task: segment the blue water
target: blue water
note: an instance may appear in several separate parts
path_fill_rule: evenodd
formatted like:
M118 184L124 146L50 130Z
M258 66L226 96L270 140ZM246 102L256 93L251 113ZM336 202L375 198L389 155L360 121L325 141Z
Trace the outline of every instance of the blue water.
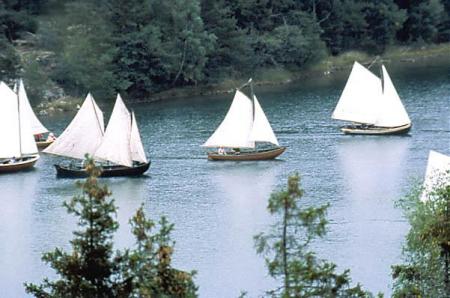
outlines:
M266 211L267 200L272 191L284 185L289 174L298 171L302 176L302 184L305 190L304 205L331 204L328 215L330 223L326 238L315 243L317 254L338 264L340 270L350 268L352 279L371 291L390 294L390 266L400 262L401 247L408 225L394 205L424 174L427 156L430 149L450 155L450 81L448 68L430 68L417 71L390 71L391 77L412 119L413 127L408 136L389 136L379 137L342 135L338 128L342 123L331 120L330 116L345 82L345 77L303 82L276 88L256 88L258 98L282 145L288 146L288 150L276 161L225 163L207 161L201 145L220 123L231 102L232 94L222 96L182 99L146 104L129 105L136 111L146 152L152 161L150 171L142 178L114 178L103 181L109 185L119 208L118 217L121 226L116 236L116 248L122 248L133 244L127 221L142 203L149 216L155 219L164 214L176 225L173 237L176 242L174 259L177 268L198 271L196 279L201 297L237 297L241 291L248 291L250 297L257 297L278 284L267 276L263 259L255 254L253 235L266 230L273 220ZM76 221L62 208L62 203L78 192L72 180L56 179L53 165L59 158L43 154L33 171L0 176L0 297L25 297L22 282L40 282L45 276L54 277L53 271L40 260L42 253L57 247L68 249ZM73 115L69 113L42 118L43 122L59 135ZM109 115L112 106L103 103L102 108Z

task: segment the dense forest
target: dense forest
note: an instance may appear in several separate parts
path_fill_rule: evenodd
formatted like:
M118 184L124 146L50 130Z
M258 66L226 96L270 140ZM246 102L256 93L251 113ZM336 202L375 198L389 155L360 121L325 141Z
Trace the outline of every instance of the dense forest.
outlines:
M268 68L300 69L330 55L336 55L351 50L363 51L371 54L380 54L391 45L420 45L450 41L450 0L389 0L369 1L347 0L218 0L12 0L0 0L0 79L7 81L22 76L36 97L52 85L61 86L67 94L82 95L91 90L95 96L106 98L119 91L133 98L144 98L156 92L175 87L216 83L225 79L249 76Z

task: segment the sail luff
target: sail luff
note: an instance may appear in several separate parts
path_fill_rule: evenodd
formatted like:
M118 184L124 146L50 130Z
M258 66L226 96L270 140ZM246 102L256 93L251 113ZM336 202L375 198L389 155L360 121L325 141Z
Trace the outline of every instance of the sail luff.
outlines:
M19 124L18 103L17 96L4 82L0 82L0 133L1 137L0 146L0 158L6 158L19 157L21 153L20 147Z
M273 144L279 146L278 141L268 120L260 104L255 95L253 95L254 105L254 120L251 133L249 137L251 141L256 142L268 142Z
M379 113L376 120L375 125L382 127L396 127L404 125L411 123L410 119L393 84L388 73L386 69L383 64L382 68L383 78L383 91L379 101L378 102L378 109Z
M445 155L432 150L431 150L429 154L425 176L423 187L423 191L421 197L421 201L426 201L433 198L433 192L438 188L450 185L450 156Z
M240 148L254 148L255 144L249 138L253 124L253 102L244 94L241 91L237 90L232 103L225 117L219 126L206 142L201 146L206 147L217 147Z
M90 93L89 93L74 118L60 136L49 146L43 152L51 154L80 159L84 159L86 154L93 155L100 144L104 133L104 121L102 112L91 95Z
M25 155L34 154L38 153L38 149L32 132L32 127L30 123L30 119L28 116L26 108L26 104L20 97L20 85L19 87L19 91L16 95L16 99L18 104L18 110L19 132L19 137L20 141L19 144L21 155ZM19 86L21 83L19 81Z
M381 81L380 79L362 65L355 61L352 70L336 107L332 115L333 119L369 124L373 124L376 122L377 114L376 105L381 95L382 90Z
M94 158L105 161L109 161L116 164L131 167L132 163L130 142L131 132L131 116L119 93L118 95L110 119L101 143L95 152Z
M40 134L47 133L48 129L42 124L35 114L32 108L26 93L23 82L24 81L20 80L18 86L18 90L17 90L19 98L21 111L21 117L26 117L28 118L29 126L30 124L32 134L37 135L35 134Z
M132 112L131 137L130 135L130 137L131 157L133 161L136 161L146 163L148 162L144 149L141 139L139 130L134 112Z

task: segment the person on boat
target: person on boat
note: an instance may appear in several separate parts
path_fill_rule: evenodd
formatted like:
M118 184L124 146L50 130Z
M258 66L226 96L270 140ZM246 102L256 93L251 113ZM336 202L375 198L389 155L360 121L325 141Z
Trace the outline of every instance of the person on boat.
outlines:
M219 147L218 152L219 155L225 155L226 153L224 148L223 147Z
M50 132L46 140L48 142L52 142L56 140L56 136L51 132Z
M35 137L35 141L41 141L43 137L43 134L37 134L33 137Z

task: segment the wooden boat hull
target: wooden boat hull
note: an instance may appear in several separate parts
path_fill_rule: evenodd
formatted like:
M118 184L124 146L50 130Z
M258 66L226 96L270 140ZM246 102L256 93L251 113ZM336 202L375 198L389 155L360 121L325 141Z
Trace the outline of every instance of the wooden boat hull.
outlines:
M208 159L215 161L241 161L264 160L268 160L273 159L282 154L286 149L286 147L281 147L277 148L268 150L252 152L242 152L238 154L221 154L210 152L208 154Z
M344 134L363 135L387 135L400 134L404 134L408 133L412 125L410 124L406 124L406 125L395 127L390 128L386 127L377 127L375 126L363 128L358 126L348 126L341 128L341 130Z
M150 162L146 163L142 163L136 166L131 167L127 167L118 165L108 166L102 166L100 167L102 171L100 177L109 177L132 176L137 176L141 175L147 171L150 166ZM62 178L84 178L88 176L88 174L84 168L78 167L73 167L61 165L54 165L56 169L57 173L57 177Z
M44 149L54 142L53 140L49 141L36 141L37 148L40 150L43 150Z
M0 173L7 173L20 171L29 169L33 167L39 158L39 155L35 154L37 155L32 155L24 157L13 163L0 163Z

